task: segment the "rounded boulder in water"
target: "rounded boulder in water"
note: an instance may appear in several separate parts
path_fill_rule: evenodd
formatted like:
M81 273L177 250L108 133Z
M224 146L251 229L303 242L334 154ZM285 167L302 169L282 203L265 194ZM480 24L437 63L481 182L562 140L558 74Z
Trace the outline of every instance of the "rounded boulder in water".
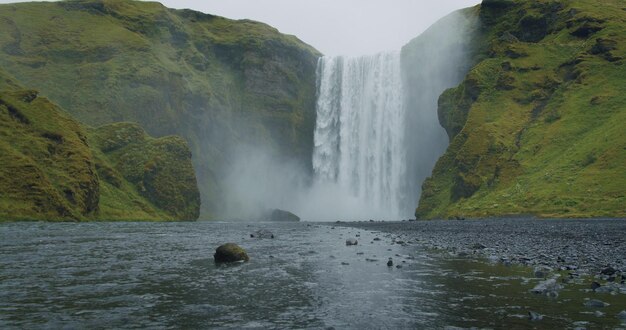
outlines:
M249 261L249 257L244 249L236 244L232 243L227 243L218 247L215 252L214 257L215 262L220 263L245 262Z
M359 242L355 239L351 238L352 239L347 239L346 242L346 246L348 246L357 245L358 243Z

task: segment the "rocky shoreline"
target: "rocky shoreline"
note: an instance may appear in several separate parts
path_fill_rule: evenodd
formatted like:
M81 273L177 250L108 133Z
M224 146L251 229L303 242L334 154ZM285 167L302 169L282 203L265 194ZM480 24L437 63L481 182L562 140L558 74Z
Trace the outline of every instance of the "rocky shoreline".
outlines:
M428 221L410 221L392 222L378 221L356 222L337 222L334 226L351 227L387 233L392 244L416 245L423 248L442 250L461 257L477 258L505 264L516 264L534 267L536 272L566 271L575 276L593 275L612 282L623 282L626 277L626 219L524 219L511 218L505 219Z

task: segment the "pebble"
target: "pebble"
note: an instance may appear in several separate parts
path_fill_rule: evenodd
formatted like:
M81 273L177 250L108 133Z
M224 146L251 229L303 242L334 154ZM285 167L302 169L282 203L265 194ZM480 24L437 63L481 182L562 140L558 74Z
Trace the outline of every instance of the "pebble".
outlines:
M543 315L540 314L536 312L532 311L528 311L529 319L529 320L534 321L538 321L543 319Z
M442 249L458 251L457 256L468 256L467 249L472 248L472 256L481 257L497 255L502 263L534 266L547 266L554 269L575 270L581 274L602 274L604 281L612 277L617 282L625 281L622 273L626 271L626 259L621 249L615 247L623 246L623 234L626 230L626 221L617 219L569 220L552 219L548 220L522 219L510 219L464 220L399 222L378 222L344 223L340 225L389 233L396 238L402 235L404 241L414 241L426 248ZM489 242L489 248L478 242ZM468 245L468 238L476 242ZM609 243L610 245L596 243L598 242Z
M587 301L584 304L585 307L594 308L602 308L608 306L609 306L609 304L599 300L595 299L591 299Z

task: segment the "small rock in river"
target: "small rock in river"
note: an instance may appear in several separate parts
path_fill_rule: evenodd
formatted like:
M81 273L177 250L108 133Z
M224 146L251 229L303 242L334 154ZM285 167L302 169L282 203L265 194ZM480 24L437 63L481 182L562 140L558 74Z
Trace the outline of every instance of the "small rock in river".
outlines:
M587 301L583 304L587 307L592 308L602 308L608 306L609 306L609 304L599 300L593 299Z
M349 263L347 262L342 262L341 265L349 265Z
M391 259L390 257L387 263L387 266L390 267L394 266L393 265L392 257Z
M537 278L546 278L552 270L550 267L545 267L545 266L543 267L536 267L534 270L534 276Z
M555 297L558 296L558 292L562 287L557 283L556 279L552 278L554 279L549 279L538 284L532 289L531 290L532 293L539 294L544 294L551 297Z
M227 243L218 247L215 252L214 257L215 262L222 263L226 263L242 261L249 261L249 257L244 249L233 243Z
M372 240L376 241L380 241L381 239L378 237L376 237Z
M620 320L625 320L626 322L626 310L622 310L617 316L617 318L622 319Z
M251 238L268 239L272 239L274 238L274 234L270 231L265 229L260 229L262 230L258 230L251 234L250 235Z
M528 313L529 317L529 320L534 321L538 321L543 319L543 315L542 315L538 313L533 311L529 311Z
M350 238L352 239L347 239L346 242L346 246L348 246L357 245L358 243L359 242L355 239L354 239Z

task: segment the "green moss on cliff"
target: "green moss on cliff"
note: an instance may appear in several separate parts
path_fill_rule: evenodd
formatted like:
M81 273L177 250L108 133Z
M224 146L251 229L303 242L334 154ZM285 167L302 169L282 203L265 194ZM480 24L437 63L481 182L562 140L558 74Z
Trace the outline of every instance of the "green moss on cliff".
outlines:
M460 86L444 93L439 102L439 116L451 139L451 143L446 153L438 162L432 176L423 184L423 193L415 216L422 218L477 217L513 214L533 214L548 217L626 216L626 132L623 125L626 115L626 65L626 12L620 0L574 0L570 1L483 1L479 15L482 26L482 35L477 36L478 48L477 63Z
M315 110L315 72L318 52L294 37L281 34L275 29L264 24L247 20L235 21L187 10L173 10L153 2L118 0L81 0L49 3L25 3L0 5L0 66L13 75L25 86L32 86L61 106L79 121L94 126L123 121L137 122L153 136L181 135L190 143L203 201L203 218L211 218L221 204L220 168L229 166L228 151L232 144L263 144L310 166Z
M0 214L0 221L7 220L187 220L197 219L199 211L199 195L191 162L191 154L185 142L179 137L149 138L137 125L124 123L110 125L96 129L86 129L45 97L38 97L38 92L21 88L14 80L0 70L0 117ZM116 144L112 150L109 142Z
M192 165L190 161L191 155L186 143L181 137L172 136L155 139L146 135L142 128L135 124L129 123L116 123L90 130L89 136L97 151L95 155L99 161L97 166L99 177L109 185L108 189L113 191L122 187L124 180L127 180L138 194L173 218L193 220L199 217L200 198ZM102 216L128 209L131 205L120 208L120 204L126 201L126 195L113 194L109 200L105 198L101 211Z

